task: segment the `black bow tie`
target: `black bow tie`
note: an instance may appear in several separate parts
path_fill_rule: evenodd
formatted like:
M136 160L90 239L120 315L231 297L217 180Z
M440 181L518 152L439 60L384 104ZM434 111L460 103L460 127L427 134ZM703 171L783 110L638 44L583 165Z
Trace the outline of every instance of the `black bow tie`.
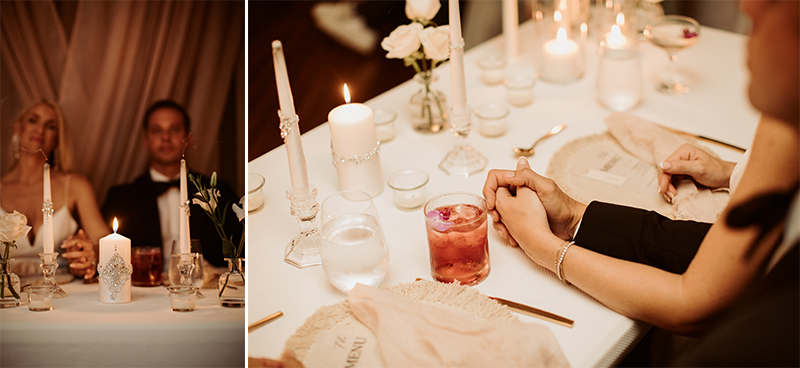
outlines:
M172 180L174 181L166 182L154 182L152 183L154 192L155 192L157 196L162 194L168 190L173 187L179 188L180 184L180 180Z

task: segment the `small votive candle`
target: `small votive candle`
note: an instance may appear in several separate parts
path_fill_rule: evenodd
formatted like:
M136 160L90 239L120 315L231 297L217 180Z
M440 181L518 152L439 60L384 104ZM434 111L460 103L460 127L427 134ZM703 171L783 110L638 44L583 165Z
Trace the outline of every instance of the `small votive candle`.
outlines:
M506 117L509 115L509 108L505 105L501 103L492 102L487 104L483 105L476 109L475 113L479 121L479 132L486 137L495 137L503 135L507 129Z
M172 311L181 312L187 312L194 311L196 306L196 293L198 288L190 286L171 286L168 287Z
M376 108L374 111L374 119L377 138L382 144L391 140L395 137L395 126L394 122L397 116L396 112L392 110L381 108Z
M25 288L26 293L27 291L28 299L28 309L31 311L48 311L52 310L52 300L51 296L53 291L53 287L49 285L32 285Z
M532 89L535 83L535 79L529 75L519 74L510 77L504 81L507 93L507 100L509 104L519 107L526 106L532 103L533 97Z
M254 213L258 211L264 207L264 201L263 194L262 190L265 183L265 178L261 175L257 173L248 173L248 194L247 198L248 204L248 213Z
M395 202L397 207L401 209L414 209L423 205L426 201L426 193L425 186L429 180L428 174L422 170L412 169L404 169L392 173L387 180L387 184L394 190Z
M495 54L490 54L484 56L478 60L478 65L481 70L481 81L485 84L490 85L494 85L502 83L504 78L503 71L505 64L505 60L503 56Z

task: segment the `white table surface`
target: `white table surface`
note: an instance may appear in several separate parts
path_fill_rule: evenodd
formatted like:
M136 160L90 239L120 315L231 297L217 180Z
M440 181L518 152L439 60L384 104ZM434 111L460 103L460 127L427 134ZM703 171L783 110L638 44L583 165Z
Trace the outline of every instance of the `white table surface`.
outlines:
M197 309L192 312L172 312L166 287L132 287L132 301L125 304L103 304L98 301L98 283L86 285L78 280L61 286L69 295L65 298L53 300L53 311L33 312L28 310L25 292L21 294L24 300L21 307L0 310L0 367L157 367L170 366L193 367L242 367L245 363L245 308L224 308L219 306L216 290L202 290L206 298L197 301Z
M263 192L266 204L262 210L248 217L248 324L281 310L284 316L248 334L248 356L279 358L286 341L304 321L320 307L338 302L347 297L327 283L321 266L297 269L283 262L285 246L298 232L298 224L289 212L290 205L284 194L291 187L286 150L281 146L251 161L248 168L267 177ZM678 66L692 92L676 97L657 93L654 87L660 74L666 70L668 59L665 52L644 41L640 42L645 87L642 103L629 113L674 128L715 138L744 147L750 146L759 116L747 101L746 37L704 27L697 45L679 53ZM574 287L564 285L552 274L529 260L520 249L508 247L492 228L489 243L492 270L487 279L475 287L485 294L509 299L556 313L576 320L572 329L521 316L525 322L542 323L553 331L572 367L611 366L624 357L649 326L616 313ZM488 168L514 168L516 160L511 147L528 145L556 124L567 123L568 129L540 144L535 155L529 158L534 170L544 174L553 153L570 140L606 131L602 119L610 113L595 100L596 47L589 47L585 77L574 83L560 86L539 81L534 88L534 103L524 108L511 107L508 133L498 138L485 138L474 128L467 141L488 158ZM418 87L414 81L408 81L365 103L371 106L397 110L396 138L382 146L380 155L384 177L399 169L419 168L431 175L427 190L428 197L444 192L458 190L480 193L486 177L486 171L465 178L448 176L436 166L456 142L449 131L425 136L411 129L407 102ZM384 285L410 282L418 277L431 278L422 210L401 211L394 206L392 189L387 188L374 199L390 250L390 266ZM336 171L331 161L329 127L326 123L302 135L310 181L319 188L318 203L338 190ZM504 86L483 86L476 62L483 54L503 51L502 37L498 37L467 51L465 61L468 104L474 107L484 103L505 98ZM510 67L533 70L530 48L525 42L533 32L530 22L521 27L522 61ZM449 96L449 64L436 70L439 79L435 86ZM710 145L725 159L736 160L742 155L735 151ZM279 133L277 120L263 123L275 125L275 134ZM305 98L299 91L294 91L296 101ZM351 85L351 91L357 91L358 85Z

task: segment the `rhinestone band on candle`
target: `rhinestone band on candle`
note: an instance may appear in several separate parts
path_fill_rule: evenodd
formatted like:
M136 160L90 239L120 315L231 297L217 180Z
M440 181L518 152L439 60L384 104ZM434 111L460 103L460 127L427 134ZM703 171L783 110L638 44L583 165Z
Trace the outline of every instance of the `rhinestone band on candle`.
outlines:
M333 148L333 144L331 147L332 156L334 165L341 164L346 164L350 163L354 164L358 164L362 162L367 161L380 154L380 142L378 142L374 148L370 151L362 155L356 155L345 157L341 156L337 156Z
M107 264L98 266L99 277L103 280L110 293L110 299L116 301L118 294L125 284L130 278L132 274L132 266L126 264L122 257L119 253L115 252Z

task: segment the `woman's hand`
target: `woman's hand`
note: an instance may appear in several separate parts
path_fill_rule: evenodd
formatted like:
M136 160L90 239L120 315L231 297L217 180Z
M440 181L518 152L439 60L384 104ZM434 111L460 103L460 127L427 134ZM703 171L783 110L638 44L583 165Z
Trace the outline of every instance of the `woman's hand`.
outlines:
M81 228L76 235L71 235L62 243L61 248L65 250L63 257L69 261L69 269L71 274L77 277L82 277L88 279L93 277L96 271L97 255L94 245Z
M662 194L667 202L672 202L672 200L677 193L676 189L672 183L673 176L690 176L698 183L707 187L714 188L723 188L729 186L730 179L735 163L722 160L712 156L704 150L690 144L683 144L674 152L659 164L658 177L658 193Z
M518 187L514 195L506 187L499 187L496 193L496 208L504 220L504 224L509 233L530 258L539 264L549 269L553 267L553 261L558 248L564 241L558 238L552 232L545 209L536 192L527 187Z
M515 195L519 187L526 187L536 192L538 199L546 212L546 218L552 233L564 240L571 240L587 206L564 194L553 180L542 176L531 170L527 159L521 157L518 162L516 171L504 170L491 170L488 175L483 190L483 194L486 199L489 212L495 222L495 228L504 236L514 238L503 225L506 220L496 209L497 191L501 188L506 188L510 194ZM516 240L511 243L516 245Z

